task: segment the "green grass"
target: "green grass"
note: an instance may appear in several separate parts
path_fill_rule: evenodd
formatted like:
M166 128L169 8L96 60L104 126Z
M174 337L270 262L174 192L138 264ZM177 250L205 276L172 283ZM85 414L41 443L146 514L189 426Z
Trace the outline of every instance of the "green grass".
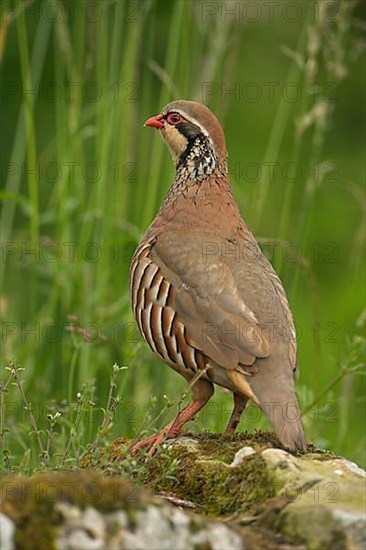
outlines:
M137 333L130 310L127 284L129 263L135 246L155 214L175 174L167 151L156 133L143 128L143 122L169 101L180 97L206 101L219 117L226 130L233 187L244 217L267 252L275 241L273 260L288 292L299 331L299 360L301 372L298 388L308 439L364 464L364 353L362 305L364 301L364 212L362 195L364 136L362 128L364 80L360 55L362 5L347 0L339 3L336 18L323 11L318 21L309 2L300 1L301 17L291 24L278 10L272 23L264 16L255 23L223 16L221 3L215 15L204 17L207 3L180 1L100 2L100 16L94 24L84 16L88 1L77 2L72 10L59 0L56 19L42 15L48 1L34 1L21 10L2 14L1 35L5 36L1 74L4 91L0 146L3 181L1 196L1 230L3 246L1 306L2 326L2 380L7 384L10 362L25 368L18 383L12 378L2 392L1 429L5 454L4 468L37 468L47 455L47 444L52 441L53 465L62 462L65 451L77 462L89 444L120 435L134 437L157 416L156 428L175 414L176 400L185 386L184 381L154 358ZM221 431L230 413L231 397L219 389L192 429ZM120 397L110 423L104 415L110 387L111 368L115 363L129 368L115 379L115 395ZM241 427L251 429L267 425L250 410ZM291 102L283 91L289 83L301 89L301 99ZM244 94L247 83L255 83L262 93L254 102ZM294 163L301 171L296 181L283 175L286 163ZM42 450L34 430L19 386L32 406ZM254 180L245 169L251 162L261 169L261 176ZM295 243L300 254L293 262L288 243ZM22 87L39 89L38 95L21 93ZM273 101L267 94L269 82L275 83ZM238 86L239 96L227 92ZM274 167L272 179L267 163Z

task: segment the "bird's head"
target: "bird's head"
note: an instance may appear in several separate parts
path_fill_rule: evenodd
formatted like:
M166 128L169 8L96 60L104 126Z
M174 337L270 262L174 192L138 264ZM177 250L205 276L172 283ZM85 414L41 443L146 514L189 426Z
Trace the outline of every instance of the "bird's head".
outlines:
M170 103L164 107L161 113L148 119L144 125L158 129L169 148L177 168L187 163L196 166L197 179L210 170L206 165L218 164L225 166L227 154L224 133L219 122L213 113L205 106L199 103L191 101L179 100Z

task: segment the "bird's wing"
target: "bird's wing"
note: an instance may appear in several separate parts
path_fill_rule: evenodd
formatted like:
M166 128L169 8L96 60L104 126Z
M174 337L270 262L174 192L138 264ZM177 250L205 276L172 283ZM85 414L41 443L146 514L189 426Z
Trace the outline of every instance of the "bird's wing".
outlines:
M229 264L221 259L220 255L207 253L211 246L218 246L209 238L206 243L202 243L194 234L184 235L169 231L158 236L151 250L150 257L160 268L164 276L172 285L175 291L175 309L181 321L186 328L192 344L221 366L230 369L235 369L240 365L252 365L257 358L267 357L270 353L270 345L264 333L259 326L255 315L242 299ZM176 254L172 254L172 250L176 250Z

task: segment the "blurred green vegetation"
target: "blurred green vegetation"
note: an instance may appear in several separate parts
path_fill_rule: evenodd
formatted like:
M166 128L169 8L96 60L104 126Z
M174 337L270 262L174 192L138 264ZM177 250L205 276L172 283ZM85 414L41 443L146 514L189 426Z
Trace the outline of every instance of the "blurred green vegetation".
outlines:
M361 369L364 356L364 266L365 204L363 195L365 135L364 4L351 0L278 2L251 2L159 1L38 1L2 3L0 36L2 103L1 123L2 323L2 371L11 360L25 368L23 386L41 427L47 426L47 414L60 410L66 416L78 392L91 397L96 414L105 404L112 364L128 366L119 378L117 392L121 398L110 436L135 436L148 410L153 417L185 388L184 381L154 357L137 332L130 311L127 282L129 263L135 246L155 214L174 176L174 167L158 134L143 128L143 122L174 98L194 99L206 103L219 116L226 133L232 186L244 217L280 273L289 296L298 330L300 375L298 387L308 439L364 464L365 377ZM14 466L29 447L25 434L27 422L17 388L9 385L2 403L3 433ZM230 413L231 397L219 388L191 429L221 431ZM250 410L240 428L252 430L267 424ZM92 440L98 423L89 420L79 437L83 445ZM176 407L170 407L156 427L175 414ZM61 425L55 436L62 438L65 432ZM156 395L155 413L149 409Z

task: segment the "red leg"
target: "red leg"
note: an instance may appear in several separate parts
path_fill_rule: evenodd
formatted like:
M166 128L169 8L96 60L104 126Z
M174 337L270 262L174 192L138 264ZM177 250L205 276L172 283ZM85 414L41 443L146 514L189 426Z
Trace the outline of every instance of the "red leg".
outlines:
M248 400L249 399L245 397L236 393L233 394L234 402L234 408L230 419L225 432L227 434L234 434L237 427L240 421L241 415L245 408Z
M139 449L146 448L150 448L149 453L150 456L154 456L158 447L164 439L174 438L181 430L184 424L192 420L197 413L201 410L211 397L214 391L213 384L205 380L198 379L192 387L193 401L180 412L175 419L166 426L159 434L155 434L137 443L131 448L130 453L135 454Z

